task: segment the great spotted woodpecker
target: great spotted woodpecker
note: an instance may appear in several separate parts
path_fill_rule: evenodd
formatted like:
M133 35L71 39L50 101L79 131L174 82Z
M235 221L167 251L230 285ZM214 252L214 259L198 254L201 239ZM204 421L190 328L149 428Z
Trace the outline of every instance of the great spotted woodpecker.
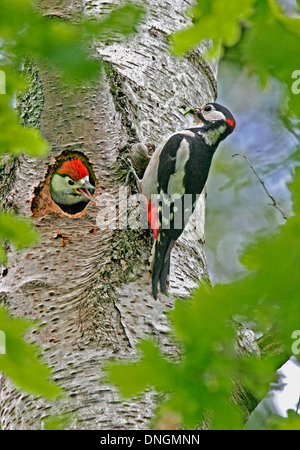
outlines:
M51 196L55 203L59 205L65 212L75 213L83 209L90 200L95 201L91 193L96 189L90 182L89 177L89 173L86 167L81 160L77 158L73 158L64 162L58 170L52 176L50 184L50 190Z
M176 241L183 231L194 209L197 197L202 191L207 179L213 155L220 142L226 138L235 129L235 120L230 112L224 107L216 103L209 103L201 108L190 108L190 112L194 115L196 127L177 132L157 147L146 169L140 184L140 190L147 200L148 214L148 220L153 231L155 239L150 260L149 271L152 277L152 292L155 299L157 299L159 282L161 292L168 295L168 282L170 267L170 255Z

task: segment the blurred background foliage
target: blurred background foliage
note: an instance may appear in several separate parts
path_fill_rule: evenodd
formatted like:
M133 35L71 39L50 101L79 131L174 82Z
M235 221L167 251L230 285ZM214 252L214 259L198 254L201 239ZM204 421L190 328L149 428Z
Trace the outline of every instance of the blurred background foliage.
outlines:
M192 26L170 36L171 50L178 55L183 55L206 38L212 41L207 57L221 56L218 79L219 90L218 101L226 105L233 113L237 121L237 129L216 153L207 186L206 244L212 289L201 287L188 302L177 301L170 317L173 336L183 350L181 363L176 363L167 359L160 353L156 343L146 340L140 343L140 361L130 364L112 363L108 365L108 377L117 385L124 396L136 395L151 386L163 396L157 410L156 428L164 417L175 417L185 428L196 428L209 417L210 427L220 429L299 429L299 417L296 412L300 392L298 363L295 355L285 364L292 352L292 332L300 328L299 275L300 185L299 152L300 96L295 89L295 82L299 76L300 33L299 2L291 0L248 0L244 2L237 0L198 0L193 8L186 12L192 18ZM262 358L246 356L238 357L234 350L234 328L229 324L232 318L254 330L260 343L267 339L282 351L268 354L263 348ZM233 380L250 391L259 405L248 419L232 400ZM288 218L287 222L278 211L269 205L270 200L244 158L231 156L236 153L246 154L268 189ZM287 377L288 371L295 373L296 383L291 384ZM290 385L291 397L286 399L286 383ZM276 400L282 395L286 400L281 403Z
M30 94L29 85L30 77L34 76L34 65L59 75L65 86L75 89L77 83L91 81L101 73L102 67L101 61L91 57L93 40L123 39L135 32L136 28L144 13L144 8L131 2L124 2L101 20L87 20L84 16L76 15L71 21L56 17L48 17L37 8L38 3L27 0L2 0L0 10L0 129L0 171L2 177L10 154L13 159L25 153L31 157L44 157L49 150L49 143L43 139L38 128L39 124L32 118L23 117L23 111L16 108L16 97ZM33 394L54 398L63 394L62 389L52 383L50 368L41 361L39 348L24 338L38 324L21 318L13 318L7 311L4 306L0 306L1 353L0 358L0 373L7 375L16 386ZM36 244L38 236L30 220L18 216L16 212L0 210L0 263L6 264L7 260L6 252L7 246L11 245L17 250ZM47 429L58 429L66 418L52 417L43 425Z

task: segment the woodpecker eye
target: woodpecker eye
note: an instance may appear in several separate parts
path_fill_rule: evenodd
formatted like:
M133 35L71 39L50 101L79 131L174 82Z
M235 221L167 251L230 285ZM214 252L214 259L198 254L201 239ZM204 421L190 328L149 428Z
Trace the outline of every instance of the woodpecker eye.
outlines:
M70 179L68 182L69 185L73 185L76 183L74 181Z
M206 112L207 110L207 112L212 110L212 106L210 105L206 105L204 109Z

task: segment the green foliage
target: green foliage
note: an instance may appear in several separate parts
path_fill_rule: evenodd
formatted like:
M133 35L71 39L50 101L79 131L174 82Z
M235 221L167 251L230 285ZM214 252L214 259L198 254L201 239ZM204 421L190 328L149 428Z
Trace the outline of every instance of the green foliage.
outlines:
M178 54L182 54L198 44L203 40L212 40L213 46L210 54L214 55L218 52L220 44L224 46L232 46L241 38L241 19L245 19L250 16L252 9L255 0L246 0L242 2L235 0L229 0L225 2L221 0L198 0L196 5L187 12L193 18L193 27L177 32L171 37L172 47L173 51Z
M265 85L270 77L274 77L282 83L284 104L289 106L289 112L300 118L300 103L297 96L292 94L292 74L297 68L300 50L300 18L287 16L282 11L277 0L249 0L241 2L237 0L229 0L225 2L221 0L198 0L197 4L189 13L193 19L192 27L175 33L171 38L173 52L183 54L205 39L212 40L213 46L207 56L215 55L221 46L221 56L243 68L247 68L250 72L258 74L263 85Z
M42 137L39 131L33 128L25 128L19 125L19 121L14 111L0 104L1 111L0 109L0 123L1 129L5 130L5 133L1 133L0 142L0 153L11 153L15 155L21 154L25 152L32 156L45 156L49 149L49 145Z
M29 246L37 243L38 237L37 233L34 228L32 224L26 219L21 218L15 214L6 212L0 212L0 241L9 241L18 250L25 248ZM6 254L3 248L0 247L0 263L6 263Z
M266 429L275 430L300 430L300 416L296 412L292 410L288 410L287 415L287 417L273 416L270 417L266 426Z
M24 335L31 329L37 326L33 321L26 320L22 318L12 318L4 307L0 307L0 329L5 335L5 354L0 354L0 372L5 373L11 380L14 384L30 393L38 395L42 395L48 398L52 399L62 395L62 390L50 380L51 374L50 370L47 365L41 362L38 349L36 345L30 343L24 339Z
M139 5L130 4L128 3L116 9L109 14L105 16L103 20L99 21L83 21L83 27L86 33L89 37L97 37L98 39L107 40L115 39L120 35L127 36L137 31L136 30L137 25L144 15L144 9Z
M279 231L276 235L266 239L260 239L245 250L243 261L248 269L247 276L240 280L226 285L218 285L211 289L203 285L188 302L177 301L174 309L170 314L173 336L183 350L182 359L179 363L167 361L159 352L154 343L143 341L140 346L141 361L137 363L109 365L109 379L118 385L123 395L136 395L147 388L152 387L159 392L168 392L168 399L160 406L158 414L168 410L181 415L184 426L188 428L195 428L205 417L208 412L211 416L213 429L242 429L242 413L230 400L233 379L246 388L258 399L262 399L282 362L282 356L268 356L261 358L246 356L238 356L234 350L234 334L231 317L243 317L254 322L259 330L264 333L273 328L287 355L291 353L292 339L292 331L299 329L300 306L299 302L300 280L296 268L300 266L300 169L292 185L295 213Z
M287 417L283 417L273 413L268 413L265 411L258 413L258 418L254 420L249 420L246 425L246 430L290 430L300 430L300 418L299 413L293 410L287 410Z
M56 415L47 416L47 417L43 419L43 429L46 430L63 430L67 428L70 423L72 418L71 414L54 414Z
M48 143L43 139L39 131L35 129L21 126L19 120L13 107L14 100L16 93L22 90L26 87L26 80L21 74L13 70L13 66L7 63L2 65L0 59L0 68L5 74L5 86L6 94L0 95L0 124L2 132L0 136L0 155L6 153L11 153L15 155L26 153L32 156L44 156L47 154L49 147ZM1 27L0 29L0 37L1 35Z
M94 77L99 72L100 62L92 58L87 50L87 45L93 38L100 38L104 39L129 35L136 31L136 27L139 22L144 11L142 7L129 3L117 8L109 14L105 15L103 21L88 20L83 16L76 16L76 24L57 18L45 19L38 10L34 9L30 0L4 0L1 6L0 35L3 40L3 48L5 54L14 55L15 65L20 63L24 56L31 58L36 61L41 61L50 68L59 68L67 80L80 80Z

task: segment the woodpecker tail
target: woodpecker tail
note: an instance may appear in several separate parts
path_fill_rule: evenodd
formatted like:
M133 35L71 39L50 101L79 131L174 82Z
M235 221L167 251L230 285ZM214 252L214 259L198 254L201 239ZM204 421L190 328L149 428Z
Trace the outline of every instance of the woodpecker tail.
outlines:
M158 283L160 283L160 289L163 294L168 295L168 289L170 266L170 260L171 252L174 246L175 242L171 237L167 236L163 230L160 230L160 235L158 239L154 241L148 268L148 272L152 278L152 293L154 298L157 299L158 291Z

